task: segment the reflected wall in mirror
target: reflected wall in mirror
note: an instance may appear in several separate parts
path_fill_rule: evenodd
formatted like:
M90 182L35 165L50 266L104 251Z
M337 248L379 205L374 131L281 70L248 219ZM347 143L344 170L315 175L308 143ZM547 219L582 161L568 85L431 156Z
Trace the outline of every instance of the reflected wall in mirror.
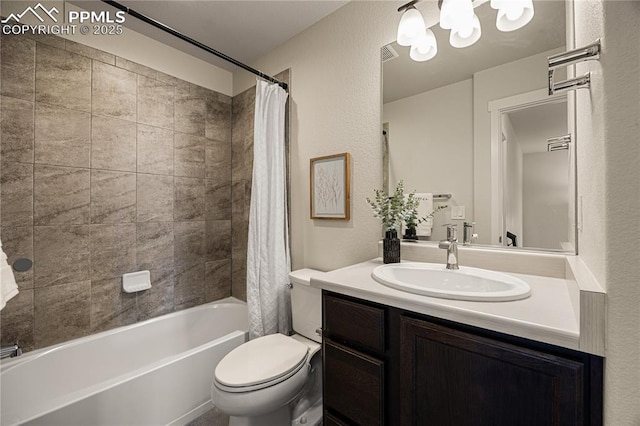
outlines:
M422 193L451 193L452 199L434 200L434 206L445 203L450 207L436 214L430 240L444 240L446 232L442 225L452 223L474 222L478 238L472 243L512 247L515 238L517 248L574 251L575 243L574 217L575 181L572 177L575 172L574 140L567 150L547 152L547 139L572 134L573 118L571 97L565 94L550 98L541 91L547 87L547 56L566 50L565 1L534 1L535 15L532 21L522 29L507 33L498 31L495 26L496 12L487 2L475 7L482 26L482 37L476 44L460 50L448 44L449 35L436 24L431 26L438 40L438 54L431 61L415 62L409 58L409 48L392 43L382 48L392 54L383 55L383 129L385 187L392 188L402 179L407 190ZM423 11L427 24L437 21L437 11L421 2L415 6ZM462 219L452 218L453 207L464 206ZM553 241L542 235L555 235Z

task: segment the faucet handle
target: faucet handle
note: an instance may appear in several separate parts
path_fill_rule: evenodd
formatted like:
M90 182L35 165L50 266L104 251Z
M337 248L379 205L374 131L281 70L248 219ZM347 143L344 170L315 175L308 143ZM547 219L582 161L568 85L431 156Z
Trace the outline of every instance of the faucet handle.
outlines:
M454 224L451 223L447 224L442 225L447 228L447 241L448 241L452 242L457 240L457 224Z

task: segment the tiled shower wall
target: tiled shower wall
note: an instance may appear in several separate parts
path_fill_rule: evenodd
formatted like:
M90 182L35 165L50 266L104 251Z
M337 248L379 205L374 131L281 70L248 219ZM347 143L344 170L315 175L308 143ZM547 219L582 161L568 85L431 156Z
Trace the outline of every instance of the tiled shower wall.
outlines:
M253 107L250 94L239 96L240 110L233 129L238 132L238 142L231 145L232 98L223 95L101 51L57 37L37 38L2 36L1 41L1 90L0 237L10 262L22 257L33 259L34 265L31 271L17 274L20 292L0 314L1 344L6 345L18 338L26 350L41 347L229 296L233 282L235 296L243 298L246 251L246 229L251 170ZM135 295L121 292L122 273L150 269L153 288ZM237 277L231 280L233 256ZM232 149L237 156L232 164Z

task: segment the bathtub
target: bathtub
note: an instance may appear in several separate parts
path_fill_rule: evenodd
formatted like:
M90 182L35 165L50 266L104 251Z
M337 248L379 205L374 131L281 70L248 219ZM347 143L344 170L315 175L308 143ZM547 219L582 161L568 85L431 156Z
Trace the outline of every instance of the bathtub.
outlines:
M248 339L247 305L232 297L160 317L112 330L35 351L0 365L0 425L7 426L22 424L54 426L91 425L127 426L140 425L182 425L195 418L213 406L210 400L210 389L215 367L224 355Z

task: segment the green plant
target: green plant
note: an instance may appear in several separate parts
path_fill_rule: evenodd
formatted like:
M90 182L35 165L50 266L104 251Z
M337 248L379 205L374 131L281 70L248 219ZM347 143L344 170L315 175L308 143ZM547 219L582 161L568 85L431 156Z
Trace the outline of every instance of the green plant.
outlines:
M424 222L432 218L438 212L449 207L446 205L441 205L436 207L433 211L426 215L422 217L418 217L418 209L421 199L415 196L415 190L407 195L405 202L405 206L402 215L403 220L407 228L416 228L419 224Z
M375 196L373 200L368 197L366 199L367 203L370 205L374 212L374 217L377 217L381 219L385 231L394 229L398 230L404 218L403 215L405 209L404 188L403 181L400 181L392 195L389 195L385 190L374 190Z

